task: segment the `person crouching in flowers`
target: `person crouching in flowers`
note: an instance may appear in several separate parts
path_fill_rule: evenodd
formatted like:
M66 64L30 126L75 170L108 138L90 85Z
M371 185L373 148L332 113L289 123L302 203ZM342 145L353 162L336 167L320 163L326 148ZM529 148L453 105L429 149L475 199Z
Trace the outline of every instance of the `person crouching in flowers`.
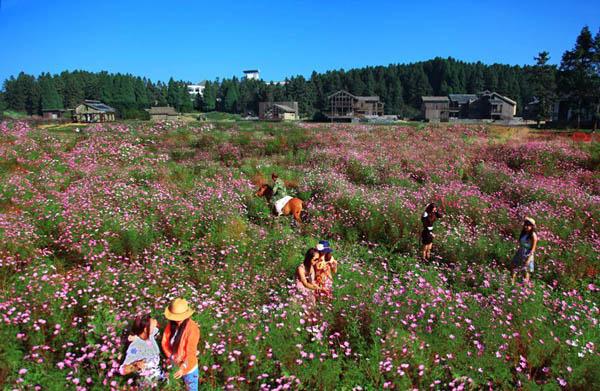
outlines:
M120 367L120 373L123 375L137 374L137 383L140 388L152 388L157 386L159 381L164 380L164 375L160 367L160 350L155 339L158 333L157 321L148 314L139 316L135 318L131 327L131 334L128 338L130 343L127 349L125 360Z
M530 217L526 217L524 220L524 224L519 237L519 248L513 258L511 263L512 273L512 284L515 283L517 273L521 270L525 269L525 283L529 282L531 272L532 274L534 270L534 254L537 248L538 238L536 231L536 223L534 219Z
M296 287L299 293L304 297L306 304L311 306L315 304L316 299L315 293L321 289L315 282L315 266L319 259L320 255L317 249L311 248L306 252L303 263L298 266L296 270Z
M176 379L183 378L187 391L194 391L198 390L198 381L199 375L198 368L197 349L200 337L200 331L198 325L190 318L194 312L189 306L186 300L181 298L177 298L171 302L169 306L165 309L165 316L169 322L165 329L162 340L162 347L165 354L178 368L174 376Z
M315 283L320 287L319 296L329 298L333 298L333 276L337 271L337 262L333 257L333 251L330 246L328 241L320 241L316 248L319 252L319 260L315 266Z
M437 206L433 203L429 203L421 217L423 228L421 235L422 249L422 258L427 261L431 255L431 251L433 244L433 240L434 236L433 232L433 224L437 219L442 217L442 214L438 212Z

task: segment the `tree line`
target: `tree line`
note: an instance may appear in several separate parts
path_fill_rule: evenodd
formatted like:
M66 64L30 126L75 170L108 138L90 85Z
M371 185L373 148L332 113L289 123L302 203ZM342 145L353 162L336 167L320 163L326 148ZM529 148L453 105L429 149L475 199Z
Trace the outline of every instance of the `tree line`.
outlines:
M186 86L189 82L170 80L166 84L128 74L112 74L107 72L65 71L58 75L42 74L37 77L23 73L5 80L0 98L0 104L12 110L36 114L48 109L73 108L84 99L98 99L116 108L123 119L145 116L144 107L171 105L181 112L200 111L219 111L242 114L257 113L260 101L298 101L301 116L317 118L328 109L327 95L343 88L356 95L378 95L385 104L385 113L411 117L418 116L422 95L445 95L453 93L476 93L486 90L495 91L516 101L519 115L527 103L535 99L539 102L537 116L542 119L548 117L553 103L558 97L570 99L575 113L600 111L600 30L594 37L588 27L584 27L577 38L574 48L563 54L560 66L549 65L549 52L539 52L534 64L525 66L497 64L487 65L480 62L470 63L450 58L437 58L416 63L366 67L346 71L342 69L321 73L313 72L309 79L297 76L286 79L284 83L267 83L263 81L232 78L206 82L203 96L189 96Z

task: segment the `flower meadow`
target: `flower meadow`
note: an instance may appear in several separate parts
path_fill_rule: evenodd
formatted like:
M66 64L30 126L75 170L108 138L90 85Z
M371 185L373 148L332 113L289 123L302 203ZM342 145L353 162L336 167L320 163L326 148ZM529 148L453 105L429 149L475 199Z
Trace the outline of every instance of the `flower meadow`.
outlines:
M0 388L29 389L123 390L133 388L133 380L119 375L129 323L136 314L150 311L162 330L166 323L162 312L172 298L185 297L196 311L193 318L201 327L200 376L203 389L282 390L330 390L417 389L421 390L508 389L589 390L600 387L599 273L600 269L600 148L597 142L579 145L563 137L479 126L383 126L348 124L325 124L133 122L92 125L78 132L68 129L36 129L24 122L1 122L0 126ZM306 250L322 239L329 239L339 263L333 297L311 310L294 297L294 273ZM268 180L272 171L278 173L305 203L310 218L299 228L287 217L273 218L265 201L254 196L258 184ZM536 218L540 240L532 283L511 285L509 267L524 216ZM419 257L420 215L428 202L437 202L445 216L436 223L433 260L424 263ZM183 383L171 380L163 389L179 390Z

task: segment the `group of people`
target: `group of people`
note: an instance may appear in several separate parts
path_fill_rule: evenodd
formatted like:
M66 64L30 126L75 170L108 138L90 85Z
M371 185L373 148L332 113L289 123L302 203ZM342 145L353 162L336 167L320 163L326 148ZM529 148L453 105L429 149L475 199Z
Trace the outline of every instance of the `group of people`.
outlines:
M537 248L538 240L538 236L536 232L536 221L531 217L526 217L523 222L523 226L518 241L518 249L511 262L512 284L515 284L517 273L525 271L525 276L524 281L528 284L530 278L530 274L534 272L534 255ZM421 217L423 228L421 235L422 251L421 255L424 260L430 260L434 236L433 231L433 225L436 220L443 217L434 203L430 203L426 207Z
M188 391L198 391L198 380L199 376L197 355L200 332L198 325L190 318L194 312L190 307L185 299L179 298L172 301L166 309L164 314L168 322L163 333L161 344L164 354L177 369L174 375L176 379L182 378ZM150 314L137 316L134 320L127 338L129 343L123 363L120 367L120 373L125 376L135 374L138 386L143 389L156 387L160 382L165 381L166 377L161 367L160 360L160 350L155 338L159 333L157 320L151 318Z
M165 355L177 369L174 375L176 379L182 378L188 391L198 390L198 368L197 349L200 337L199 327L191 318L193 312L185 299L179 298L172 301L165 310L164 315L168 322L161 339L161 346ZM151 388L166 379L160 364L160 351L156 338L159 332L156 321L149 314L136 317L131 326L130 333L127 338L129 343L124 361L120 368L121 375L136 374L138 385L142 388ZM333 277L337 272L339 266L328 241L323 240L306 252L303 262L297 267L295 274L295 287L306 306L311 307L318 302L327 302L333 298ZM519 271L525 271L525 282L529 281L530 275L534 270L534 255L537 247L538 239L535 219L526 216L518 242L519 247L511 262L513 285ZM433 225L436 220L443 217L434 203L429 203L421 217L423 228L421 235L422 249L422 257L426 260L430 258L434 239Z
M303 261L296 269L295 287L304 299L308 305L313 305L319 300L327 300L333 298L333 276L337 271L338 262L333 256L333 250L330 246L328 241L323 240L318 243L316 247L309 249L306 253Z

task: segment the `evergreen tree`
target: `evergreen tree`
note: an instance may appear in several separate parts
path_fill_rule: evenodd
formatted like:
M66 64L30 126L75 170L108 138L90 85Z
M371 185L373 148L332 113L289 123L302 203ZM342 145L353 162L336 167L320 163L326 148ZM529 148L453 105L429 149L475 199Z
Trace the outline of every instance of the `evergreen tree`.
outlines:
M199 93L195 95L194 100L194 104L193 106L194 110L198 111L202 111L204 106L204 102L202 94L199 94Z
M540 121L548 119L551 115L552 108L556 95L556 67L548 64L550 58L548 51L541 51L534 59L537 63L530 69L530 87L533 94L538 101L536 116L536 119L539 127Z
M63 105L62 100L54 84L54 81L50 74L43 74L37 79L40 87L41 103L41 110L58 109L62 109Z
M203 92L203 112L211 112L216 110L216 94L215 87L212 82L206 81L205 88Z
M560 67L559 78L558 82L560 91L562 95L571 99L575 102L575 106L578 129L580 126L582 112L590 110L598 111L597 103L600 98L600 63L598 46L600 48L600 31L594 39L589 29L586 25L577 37L575 47L571 50L566 51L563 55ZM594 121L595 128L597 121Z

